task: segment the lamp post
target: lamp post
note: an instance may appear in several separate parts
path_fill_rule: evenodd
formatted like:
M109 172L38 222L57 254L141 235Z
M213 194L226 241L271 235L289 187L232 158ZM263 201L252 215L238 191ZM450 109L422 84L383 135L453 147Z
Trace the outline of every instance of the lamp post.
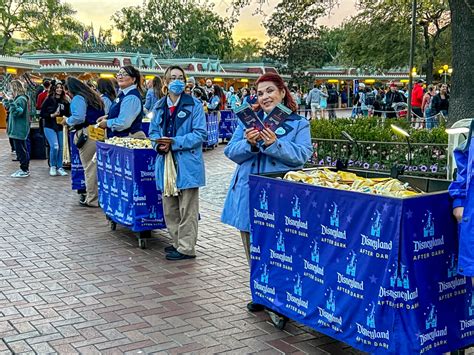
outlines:
M447 65L442 65L444 66L440 69L438 71L439 74L444 76L444 84L448 83L447 82L447 76L448 74L451 75L453 70L452 68L451 68Z
M411 26L410 50L409 57L409 67L411 72L409 76L408 91L408 109L407 118L408 122L411 122L412 114L412 106L411 102L413 85L413 71L417 72L413 65L414 61L415 48L416 28L416 16L417 2L416 0L412 0Z

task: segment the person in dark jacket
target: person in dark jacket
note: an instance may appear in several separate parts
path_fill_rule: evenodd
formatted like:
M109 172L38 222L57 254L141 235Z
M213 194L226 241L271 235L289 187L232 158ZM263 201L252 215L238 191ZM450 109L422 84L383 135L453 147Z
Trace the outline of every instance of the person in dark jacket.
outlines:
M446 117L448 116L449 106L449 96L447 92L448 89L447 84L442 84L440 91L437 95L433 96L431 104L431 106L434 115L441 113Z
M386 112L387 110L386 117L389 118L396 118L396 114L394 109L392 105L395 103L404 102L405 102L403 95L399 92L397 87L396 84L392 83L390 85L390 89L385 96L386 102Z
M335 119L337 118L335 110L336 106L337 108L339 98L339 94L336 89L334 85L329 86L327 102L328 108L328 117L331 121L331 119Z
M69 103L66 97L64 88L62 82L58 82L52 85L51 85L48 96L42 105L40 115L44 120L44 133L50 147L50 153L49 157L50 163L50 170L49 174L52 176L60 175L61 176L68 176L67 172L63 168L63 163L62 159L63 155L63 126L57 122L57 117L64 117L70 115Z

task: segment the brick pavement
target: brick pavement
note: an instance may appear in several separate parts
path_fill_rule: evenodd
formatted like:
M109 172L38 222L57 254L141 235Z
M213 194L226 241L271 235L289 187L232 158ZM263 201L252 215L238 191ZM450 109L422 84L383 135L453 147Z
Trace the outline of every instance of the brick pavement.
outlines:
M279 353L344 354L357 352L341 343L293 322L289 322L284 331L277 330L269 322L267 313L251 314L244 309L250 297L248 286L248 269L237 231L219 222L220 212L234 165L223 156L223 146L205 153L208 172L208 186L202 190L200 232L196 260L170 262L165 260L163 249L171 241L165 231L155 231L148 250L137 249L137 242L131 232L119 226L115 232L110 231L101 210L78 207L78 195L71 191L69 178L49 177L46 161L31 161L31 177L24 179L13 179L8 176L19 166L11 158L5 134L1 130L0 140L0 353L83 353L87 354L150 353L180 354L185 353Z

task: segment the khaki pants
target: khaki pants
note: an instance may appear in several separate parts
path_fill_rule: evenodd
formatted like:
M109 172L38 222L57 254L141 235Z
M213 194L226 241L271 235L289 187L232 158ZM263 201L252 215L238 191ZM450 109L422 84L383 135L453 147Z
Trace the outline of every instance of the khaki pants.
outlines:
M93 158L96 152L96 140L88 139L84 145L79 151L81 162L84 169L86 189L86 198L85 203L91 206L98 207L98 188L97 171L97 167L96 162L93 161ZM78 134L83 131L83 133L87 133L87 129L84 129L77 132L74 139L74 143L77 143Z
M245 231L240 231L242 241L246 255L249 266L250 266L251 261L250 256L250 233Z
M181 190L178 196L167 197L163 197L163 204L164 216L168 231L172 238L173 245L180 253L195 256L195 246L197 241L198 233L199 196L199 189L196 188Z

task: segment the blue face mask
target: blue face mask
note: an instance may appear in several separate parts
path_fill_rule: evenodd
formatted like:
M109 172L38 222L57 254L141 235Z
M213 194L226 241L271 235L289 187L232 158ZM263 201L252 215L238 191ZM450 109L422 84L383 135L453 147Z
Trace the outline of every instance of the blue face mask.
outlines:
M175 95L179 95L183 92L185 87L185 83L183 81L179 80L172 80L168 85L168 89L171 93Z

